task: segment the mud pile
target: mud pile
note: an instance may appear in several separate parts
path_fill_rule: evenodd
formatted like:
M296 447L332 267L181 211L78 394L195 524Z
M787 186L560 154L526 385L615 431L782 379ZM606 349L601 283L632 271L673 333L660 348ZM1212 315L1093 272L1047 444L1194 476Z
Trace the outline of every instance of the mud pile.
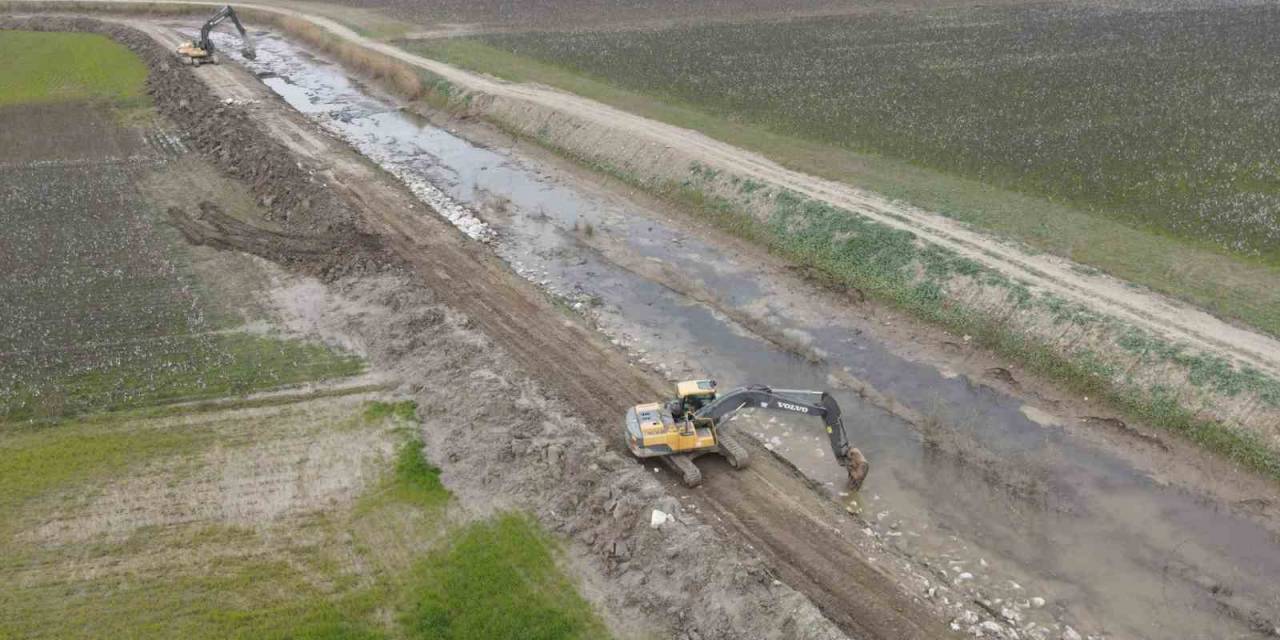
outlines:
M347 275L371 273L389 268L396 261L384 248L380 237L355 231L346 233L326 232L289 234L271 231L236 219L228 215L215 203L201 201L194 215L175 207L168 210L169 219L189 243L220 249L246 252L310 275L314 275L328 281Z
M279 295L292 328L335 340L362 345L374 368L397 376L420 407L428 457L443 470L443 479L471 515L516 508L533 514L547 528L571 540L570 557L583 580L584 594L602 608L614 629L627 635L703 640L738 638L840 638L845 637L804 597L776 579L760 561L723 542L717 533L662 488L650 469L614 454L587 426L553 403L534 381L523 375L485 336L468 327L467 319L434 302L432 293L401 274L340 279L322 293ZM655 528L654 509L675 516Z

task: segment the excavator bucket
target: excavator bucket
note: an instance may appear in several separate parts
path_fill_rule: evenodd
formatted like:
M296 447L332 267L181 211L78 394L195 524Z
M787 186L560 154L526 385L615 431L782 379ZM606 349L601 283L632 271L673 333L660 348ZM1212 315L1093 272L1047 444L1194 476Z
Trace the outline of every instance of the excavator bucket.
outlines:
M848 458L846 466L850 487L854 492L859 491L869 472L869 463L860 450L856 448L850 448L848 454Z

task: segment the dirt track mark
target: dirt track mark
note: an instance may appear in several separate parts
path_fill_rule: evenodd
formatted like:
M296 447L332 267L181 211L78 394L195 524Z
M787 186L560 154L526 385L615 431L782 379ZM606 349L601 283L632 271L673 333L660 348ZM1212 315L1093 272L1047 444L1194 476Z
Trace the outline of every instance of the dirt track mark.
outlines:
M379 237L357 231L345 233L287 234L258 228L230 217L215 203L204 201L197 205L198 210L194 215L175 207L168 210L169 219L192 244L242 251L282 264L304 269L310 273L323 276L346 271L354 264L362 271L370 271L389 261Z

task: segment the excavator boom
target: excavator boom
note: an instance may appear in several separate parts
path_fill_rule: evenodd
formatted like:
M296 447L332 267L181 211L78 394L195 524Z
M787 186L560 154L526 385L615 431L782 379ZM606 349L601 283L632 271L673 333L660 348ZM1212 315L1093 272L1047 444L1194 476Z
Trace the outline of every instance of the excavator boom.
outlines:
M761 385L753 385L730 391L697 411L693 417L708 419L715 424L742 408L749 405L755 408L788 412L822 418L824 422L834 456L839 464L847 468L851 484L855 490L860 487L869 470L869 466L865 458L858 449L852 447L843 423L839 405L831 395L823 391L775 389Z

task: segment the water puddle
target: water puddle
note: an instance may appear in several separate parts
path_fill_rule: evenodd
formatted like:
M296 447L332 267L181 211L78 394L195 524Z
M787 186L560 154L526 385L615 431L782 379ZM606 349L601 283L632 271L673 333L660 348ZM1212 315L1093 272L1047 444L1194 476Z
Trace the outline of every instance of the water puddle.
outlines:
M843 472L833 461L820 425L797 422L783 415L742 413L734 422L852 507L869 523L869 533L914 558L922 595L945 600L960 615L964 609L1003 618L1024 637L1060 637L1063 622L1106 637L1199 638L1250 637L1269 634L1280 617L1280 544L1266 530L1219 507L1156 484L1118 459L1072 438L1049 414L956 375L902 359L830 315L819 300L798 299L731 252L682 232L677 223L588 185L564 182L501 150L483 148L407 114L347 77L341 70L270 34L262 35L256 62L242 61L284 100L379 163L473 238L490 244L512 267L587 315L643 363L651 364L673 378L709 375L727 386L761 383L793 388L832 388L833 373L845 372L867 381L884 393L935 417L944 426L922 434L848 392L836 391L854 440L872 462L872 474L862 496L842 494ZM789 353L669 285L671 277L695 283L723 306L770 317L825 358L818 364Z

